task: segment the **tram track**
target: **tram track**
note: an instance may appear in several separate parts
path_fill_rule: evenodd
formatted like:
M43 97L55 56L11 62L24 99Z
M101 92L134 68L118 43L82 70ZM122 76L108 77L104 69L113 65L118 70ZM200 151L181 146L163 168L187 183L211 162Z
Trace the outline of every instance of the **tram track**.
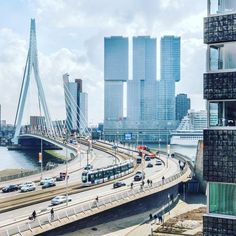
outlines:
M0 213L4 213L5 212L34 204L35 204L50 200L53 197L60 194L65 194L65 186L56 186L55 188L51 189L39 190L35 192L31 192L19 194L18 195L5 198L1 199L0 206ZM71 183L68 187L68 194L72 195L78 193L88 191L92 189L98 188L103 186L108 185L118 180L122 180L131 177L138 166L136 165L135 164L134 170L130 173L103 183L87 187L82 187L82 186L81 182L77 182ZM98 150L102 151L111 155L114 156L114 153L111 152L109 148L103 147L99 145L93 144L93 147ZM125 160L129 158L130 157L126 154L118 152L116 156L120 158L121 160ZM86 141L84 141L80 140L81 144L87 145Z

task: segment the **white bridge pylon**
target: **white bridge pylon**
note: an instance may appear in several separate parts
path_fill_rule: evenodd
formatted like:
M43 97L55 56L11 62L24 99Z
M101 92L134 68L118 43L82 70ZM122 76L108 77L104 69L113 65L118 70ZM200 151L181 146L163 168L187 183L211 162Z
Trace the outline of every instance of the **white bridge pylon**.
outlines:
M34 75L36 82L38 93L39 100L42 106L45 117L46 125L47 130L51 130L52 134L53 132L53 128L51 120L46 102L44 91L42 85L39 74L38 60L37 49L36 34L36 30L35 19L31 19L30 33L30 37L29 48L26 61L26 66L25 64L23 79L21 87L20 96L18 102L17 110L15 120L15 133L13 138L12 141L14 144L18 144L18 139L20 132L23 115L25 104L27 94L32 70L34 71Z

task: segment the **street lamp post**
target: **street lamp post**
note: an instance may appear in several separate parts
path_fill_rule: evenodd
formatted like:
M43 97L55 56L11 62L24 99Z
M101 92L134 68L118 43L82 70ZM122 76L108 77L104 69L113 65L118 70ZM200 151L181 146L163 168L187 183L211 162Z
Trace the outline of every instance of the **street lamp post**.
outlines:
M170 154L170 146L171 145L167 144L167 169L168 167L168 162Z
M65 138L64 143L66 151L66 177L65 175L66 179L66 206L68 206L68 160L67 145L66 147L67 143L67 141Z
M88 154L89 156L89 149L87 149L87 167L89 163Z

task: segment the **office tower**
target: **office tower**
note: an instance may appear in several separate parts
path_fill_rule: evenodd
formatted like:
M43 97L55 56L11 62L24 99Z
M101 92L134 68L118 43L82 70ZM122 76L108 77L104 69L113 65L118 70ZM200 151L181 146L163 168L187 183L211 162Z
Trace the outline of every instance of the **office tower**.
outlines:
M45 118L44 116L30 116L30 126L34 128L41 128L45 126L46 125Z
M185 94L181 93L176 96L176 120L181 121L183 117L187 115L188 111L190 108L190 98L187 97L187 94Z
M80 79L75 79L75 82L70 82L69 79L69 74L64 74L63 76L64 88L65 97L66 111L66 128L71 132L76 132L83 133L84 131L88 126L88 95L82 91L82 80Z
M105 91L105 96L104 98L105 102L104 113L104 117L105 121L116 121L123 118L123 108L124 84L128 79L128 39L120 36L112 36L114 37L104 38L104 69Z
M161 38L161 58L160 65L161 73L159 85L160 87L159 97L158 102L159 102L158 115L159 120L173 121L176 119L175 116L175 82L180 81L180 37L170 36L165 36Z
M128 81L127 90L128 90L127 103L127 114L128 120L138 123L152 121L156 120L156 105L157 99L156 97L157 93L156 86L157 83L156 78L156 39L149 36L139 36L137 37L133 37L133 79Z
M236 78L236 37L235 33L236 23L236 7L235 0L218 1L208 0L208 15L204 20L204 43L207 44L207 67L204 76L204 97L207 101L208 117L208 128L204 130L203 172L204 179L207 181L207 194L208 198L207 205L207 212L203 219L203 235L211 236L212 235L235 235L236 229L236 138ZM212 119L212 117L217 114L217 119Z

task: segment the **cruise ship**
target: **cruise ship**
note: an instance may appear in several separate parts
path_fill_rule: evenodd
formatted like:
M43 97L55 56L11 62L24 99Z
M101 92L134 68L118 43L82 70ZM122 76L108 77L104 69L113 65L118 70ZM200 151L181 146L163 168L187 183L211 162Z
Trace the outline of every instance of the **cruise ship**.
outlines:
M207 115L206 111L196 111L190 110L187 115L182 119L180 124L176 130L171 132L171 138L170 142L171 144L187 146L197 146L198 142L198 140L203 140L203 129L207 127Z

